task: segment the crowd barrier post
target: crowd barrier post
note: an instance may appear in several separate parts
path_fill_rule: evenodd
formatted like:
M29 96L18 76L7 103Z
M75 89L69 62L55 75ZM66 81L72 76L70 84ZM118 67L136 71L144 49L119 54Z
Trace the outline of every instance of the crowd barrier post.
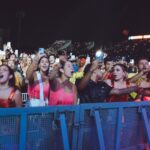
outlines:
M68 137L68 133L66 123L66 119L64 114L60 114L59 121L60 119L61 130L62 138L64 149L65 150L70 150L69 142Z
M95 123L97 131L98 140L99 146L99 150L105 150L105 146L104 141L102 128L100 114L99 116L99 111L97 110L93 110L95 111L91 110L93 112L91 114L94 118L95 119Z
M19 150L25 150L26 148L26 139L27 125L27 115L28 114L24 113L21 115L20 128L20 135L19 140L20 138L19 142L20 140L19 145Z
M118 117L117 124L116 137L116 141L115 150L120 150L120 140L121 132L122 124L122 120L123 108L121 107L119 108L118 109Z
M147 137L147 141L149 145L150 148L150 125L148 119L147 113L145 108L141 108L142 116L144 124L145 129L145 133Z

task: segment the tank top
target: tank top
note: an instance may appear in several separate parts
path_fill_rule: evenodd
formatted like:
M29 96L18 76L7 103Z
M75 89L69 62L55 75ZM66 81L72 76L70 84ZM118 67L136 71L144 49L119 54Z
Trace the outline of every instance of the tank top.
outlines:
M74 93L72 89L72 85L68 80L68 85L64 83L65 84L59 82L61 81L58 80L54 80L56 81L52 83L52 87L50 91L50 94L49 105L73 105L75 100L74 99ZM66 92L65 89L66 87L72 90L69 91L71 92Z
M44 95L44 98L42 99L46 98L50 97L49 96L50 85L48 81L46 84L43 84L42 80L40 79L38 79L36 84L35 82L33 85L29 85L28 88L28 94L30 99L34 98L35 99L40 99L41 96L40 95L41 91L43 94L41 95ZM42 84L42 90L40 85L40 84ZM39 76L39 75L36 71L37 76ZM40 76L39 78L41 78Z
M73 105L74 103L74 93L73 92L69 93L66 92L66 90L65 92L63 88L60 88L60 89L56 91L52 91L50 92L50 96L49 105Z
M106 100L109 102L127 102L129 98L129 94L122 94L120 95L112 95ZM130 87L130 83L126 81L126 87ZM112 88L114 88L114 80L110 80L112 81Z
M7 108L12 107L16 107L15 101L13 101L14 93L15 95L15 91L16 90L12 89L8 98L9 99L0 99L0 108Z

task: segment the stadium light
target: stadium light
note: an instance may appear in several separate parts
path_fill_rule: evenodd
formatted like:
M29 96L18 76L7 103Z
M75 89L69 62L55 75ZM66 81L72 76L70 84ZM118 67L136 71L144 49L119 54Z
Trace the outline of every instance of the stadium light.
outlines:
M150 35L140 35L136 36L130 36L129 35L128 40L137 40L146 39L150 39Z

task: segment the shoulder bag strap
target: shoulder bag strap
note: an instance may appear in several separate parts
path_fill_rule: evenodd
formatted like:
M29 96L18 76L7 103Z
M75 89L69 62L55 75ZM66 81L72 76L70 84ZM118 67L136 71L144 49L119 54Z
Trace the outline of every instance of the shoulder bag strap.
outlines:
M38 72L36 72L38 81L39 81L40 91L40 100L44 100L44 92L42 79L41 74Z

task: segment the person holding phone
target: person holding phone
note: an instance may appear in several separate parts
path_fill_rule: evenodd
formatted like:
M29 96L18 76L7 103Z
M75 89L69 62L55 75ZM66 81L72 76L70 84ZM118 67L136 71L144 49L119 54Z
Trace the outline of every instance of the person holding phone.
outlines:
M115 95L114 102L115 100L117 101L116 97L118 97L121 95L125 95L125 96L126 99L126 94L127 95L131 92L137 90L137 86L129 86L131 87L126 86L126 80L123 85L121 88L120 88L111 85L111 80L109 80L103 81L103 71L102 73L99 63L101 63L97 60L94 61L86 66L84 72L84 77L77 83L77 87L80 99L80 103L93 103L102 102L106 102L109 97L110 96ZM125 74L120 67L119 68L121 72L121 79L123 79ZM120 98L119 100L121 100Z
M44 106L48 105L49 92L50 88L49 79L49 71L50 63L48 58L46 54L38 53L34 59L33 60L27 71L26 76L29 82L28 90L28 94L30 99L29 104L31 107L38 106Z

